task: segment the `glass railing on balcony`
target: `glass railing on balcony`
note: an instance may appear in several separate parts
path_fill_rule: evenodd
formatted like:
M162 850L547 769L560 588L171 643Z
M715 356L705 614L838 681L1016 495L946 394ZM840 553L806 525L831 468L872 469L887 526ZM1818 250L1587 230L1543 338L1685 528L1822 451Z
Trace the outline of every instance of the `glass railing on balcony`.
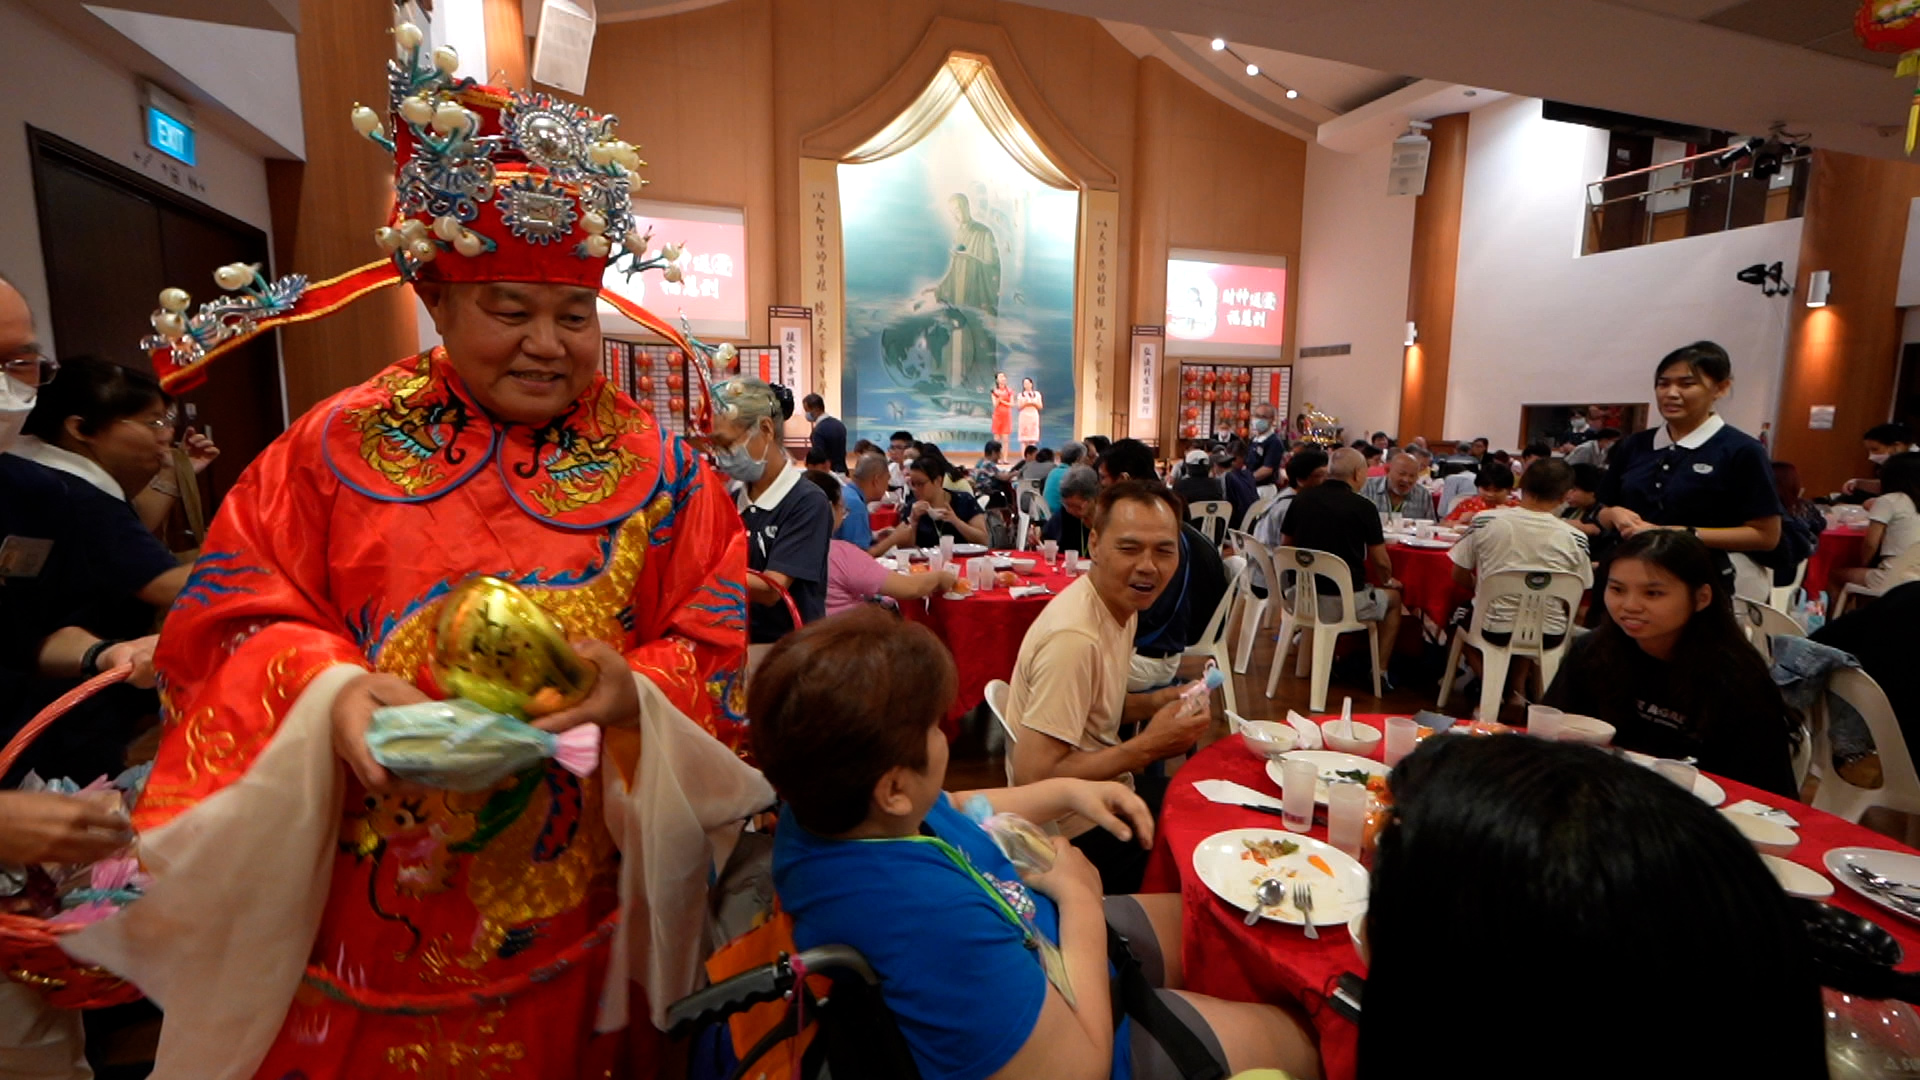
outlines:
M1812 153L1805 147L1783 147L1777 156L1750 154L1728 165L1726 149L1712 150L1591 181L1587 186L1587 217L1582 254L1606 252L1799 217L1803 213Z

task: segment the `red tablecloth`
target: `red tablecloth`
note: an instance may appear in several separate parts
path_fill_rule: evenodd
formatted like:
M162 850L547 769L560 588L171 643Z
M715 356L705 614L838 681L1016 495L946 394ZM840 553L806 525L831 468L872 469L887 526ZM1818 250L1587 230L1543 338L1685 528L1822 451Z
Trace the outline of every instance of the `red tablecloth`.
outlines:
M1864 528L1830 525L1819 537L1816 551L1810 556L1804 581L1804 589L1810 597L1822 594L1829 588L1831 575L1834 570L1865 565Z
M1050 571L1035 552L1011 552L1012 557L1036 559L1036 573L1022 578L1021 585L1046 585L1054 594L1015 599L1004 586L956 600L935 595L924 602L906 601L900 606L905 617L930 627L953 654L958 674L958 694L947 718L950 735L953 722L983 702L987 683L995 679L1010 680L1023 638L1033 622L1051 599L1071 584L1075 577L1057 569Z
M1238 736L1227 737L1194 756L1173 778L1163 806L1160 829L1142 892L1181 892L1183 912L1183 952L1188 989L1226 999L1246 1001L1296 1000L1307 1010L1319 1032L1324 1076L1330 1080L1349 1080L1354 1075L1357 1029L1324 1003L1338 976L1345 971L1366 974L1344 927L1322 927L1320 941L1308 941L1297 928L1268 921L1247 928L1241 912L1216 897L1191 871L1193 851L1204 838L1226 829L1279 826L1271 815L1212 803L1195 791L1194 782L1218 777L1278 796L1280 788L1267 775L1264 761L1248 750ZM1820 857L1835 847L1864 846L1904 852L1910 850L1889 838L1833 816L1732 781L1717 778L1732 803L1749 798L1781 808L1798 820L1800 841L1789 858L1824 874ZM1845 886L1837 886L1831 903L1875 921L1899 939L1906 956L1902 969L1920 968L1920 927L1864 900ZM1325 826L1318 823L1309 835L1325 840ZM1382 728L1381 716L1356 717Z
M869 528L876 534L884 530L896 527L899 522L899 513L898 508L892 505L884 505L876 509L870 507L868 513Z
M1406 587L1403 599L1407 608L1443 626L1454 607L1472 601L1472 591L1458 586L1452 578L1453 565L1449 550L1416 548L1389 541L1387 548L1395 575Z

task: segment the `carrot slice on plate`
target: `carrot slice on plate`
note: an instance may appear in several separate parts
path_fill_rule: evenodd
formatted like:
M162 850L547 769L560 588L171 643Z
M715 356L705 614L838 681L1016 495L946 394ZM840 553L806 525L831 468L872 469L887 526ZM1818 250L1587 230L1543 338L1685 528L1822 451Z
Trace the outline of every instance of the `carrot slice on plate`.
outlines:
M1334 876L1330 866L1326 863L1324 859L1317 855L1310 855L1307 860L1311 865L1330 877Z

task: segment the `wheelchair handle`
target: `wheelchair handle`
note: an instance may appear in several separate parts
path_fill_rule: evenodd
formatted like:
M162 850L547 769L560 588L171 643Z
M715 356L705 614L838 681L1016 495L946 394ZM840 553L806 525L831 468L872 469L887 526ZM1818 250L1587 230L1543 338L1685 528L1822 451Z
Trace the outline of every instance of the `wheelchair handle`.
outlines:
M791 992L797 980L796 969L821 974L836 970L848 971L871 986L879 986L879 977L858 951L849 946L829 945L802 952L794 959L783 953L776 961L740 973L680 1000L668 1008L669 1036L678 1037L693 1029L715 1022L757 1005L779 999Z

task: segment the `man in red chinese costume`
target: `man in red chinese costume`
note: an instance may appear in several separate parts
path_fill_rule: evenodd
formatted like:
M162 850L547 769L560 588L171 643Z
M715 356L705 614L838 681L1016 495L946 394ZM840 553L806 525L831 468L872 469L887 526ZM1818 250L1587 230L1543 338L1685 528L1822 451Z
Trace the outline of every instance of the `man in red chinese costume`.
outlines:
M693 986L703 949L705 885L749 814L773 801L765 782L729 749L741 741L737 680L745 649L745 538L731 498L690 446L602 378L596 299L610 257L651 270L628 210L634 148L612 138L612 120L567 103L453 80L451 53L423 56L418 28L401 25L390 75L392 133L370 109L355 109L355 127L396 154L396 211L376 237L390 258L329 282L265 281L245 267L222 268L220 285L242 291L187 314L184 294L164 293L149 348L169 385L191 384L223 349L276 324L323 314L374 288L409 280L431 313L444 343L314 407L253 464L222 506L158 649L168 727L135 821L153 887L122 913L70 939L70 951L130 978L166 1010L157 1078L600 1077L615 1065L630 980L642 983L654 1017ZM536 721L553 732L591 723L605 729L601 768L583 778L546 762L477 793L402 784L373 760L365 738L374 709L448 696L427 663L443 598L478 573L512 582L566 630L599 677L586 700ZM695 347L648 312L609 296L632 317L681 345L701 369Z

